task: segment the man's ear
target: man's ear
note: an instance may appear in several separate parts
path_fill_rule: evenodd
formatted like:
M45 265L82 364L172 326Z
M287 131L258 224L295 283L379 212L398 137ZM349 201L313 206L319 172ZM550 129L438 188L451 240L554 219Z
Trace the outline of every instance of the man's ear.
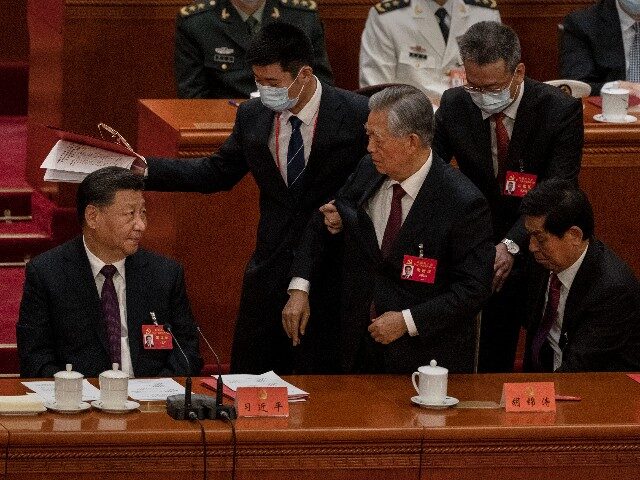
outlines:
M90 229L95 229L97 224L97 217L99 213L99 209L94 205L90 204L86 206L84 214L85 223Z
M565 238L570 238L573 245L580 245L584 240L584 234L581 228L577 226L571 226L565 233Z

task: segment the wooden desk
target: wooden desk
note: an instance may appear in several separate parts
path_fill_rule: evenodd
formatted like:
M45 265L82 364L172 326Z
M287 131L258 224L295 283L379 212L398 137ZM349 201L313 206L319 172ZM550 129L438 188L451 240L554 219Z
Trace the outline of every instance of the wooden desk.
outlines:
M449 382L449 394L461 400L499 400L503 381L554 380L557 393L582 396L581 402L560 402L556 414L509 414L501 410L475 410L467 409L427 410L413 406L408 399L415 394L409 378L396 376L290 377L290 381L311 393L309 402L292 404L289 419L242 419L237 422L237 479L368 479L372 478L473 479L481 478L582 480L640 478L640 385L623 374L607 374L521 375L451 375ZM8 433L6 478L134 479L153 472L157 478L202 478L203 462L199 425L170 419L160 404L152 403L153 409L119 416L93 411L73 416L50 413L32 417L0 417L0 432ZM229 427L219 421L203 421L206 435L209 478L230 478L231 454ZM0 391L4 394L24 392L17 379L0 380Z

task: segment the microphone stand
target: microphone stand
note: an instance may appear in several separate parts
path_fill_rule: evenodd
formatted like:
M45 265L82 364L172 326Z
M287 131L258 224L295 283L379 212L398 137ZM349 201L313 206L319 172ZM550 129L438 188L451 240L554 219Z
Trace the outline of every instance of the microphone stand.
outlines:
M215 412L214 419L233 419L237 418L237 413L235 407L232 405L223 405L223 390L224 386L222 377L221 364L218 356L202 332L199 326L196 326L197 330L209 349L213 354L217 363L218 372L216 388Z

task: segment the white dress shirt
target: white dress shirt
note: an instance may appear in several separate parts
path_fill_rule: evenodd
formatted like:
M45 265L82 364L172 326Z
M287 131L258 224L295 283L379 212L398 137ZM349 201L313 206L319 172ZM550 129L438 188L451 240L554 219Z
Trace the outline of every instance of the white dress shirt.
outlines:
M121 362L120 369L132 378L134 377L128 340L128 333L126 301L125 258L112 264L117 270L113 277L113 282L118 299L121 323ZM102 289L105 279L104 275L100 271L106 264L90 251L83 236L83 241L99 296L102 296Z
M287 182L287 153L292 131L292 126L289 121L290 117L294 115L288 109L276 115L269 139L269 148L286 184ZM314 135L320 103L322 91L322 86L320 81L315 76L316 80L316 88L314 94L308 102L296 116L302 121L300 128L304 146L304 153L305 165L307 164L309 157ZM276 152L276 132L278 132L278 152Z
M557 315L556 319L549 332L547 339L554 352L553 370L559 369L562 362L562 351L560 347L560 340L562 329L564 312L567 298L574 279L583 261L587 251L588 243L580 257L571 266L564 270L556 273L558 279L561 283ZM548 298L549 284L548 282L545 298L545 309Z

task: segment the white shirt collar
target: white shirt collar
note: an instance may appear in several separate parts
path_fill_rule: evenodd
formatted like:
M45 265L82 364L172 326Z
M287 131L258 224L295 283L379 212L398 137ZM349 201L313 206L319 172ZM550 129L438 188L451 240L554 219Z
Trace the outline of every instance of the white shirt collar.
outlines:
M518 108L522 98L525 86L524 79L520 86L516 99L506 108L503 111L506 117L510 118L511 120L515 121L517 113ZM483 120L485 120L492 115L485 112L481 110Z
M423 184L432 164L432 160L433 156L431 151L426 161L420 168L420 169L402 182L398 182L388 178L386 188L391 188L394 184L399 183L407 195L411 197L414 202Z
M91 268L94 280L106 264L89 250L83 234L83 243ZM121 260L113 263L121 277L124 279L125 277L125 270L124 266L125 264L126 258Z
M322 90L322 83L314 76L316 83L316 88L314 94L304 107L296 115L306 126L312 125L319 109ZM295 115L287 109L281 113L281 118L282 124L286 124L291 116Z
M558 278L562 284L567 290L570 289L574 279L586 255L589 245L587 241L587 245L582 253L578 259L569 267L562 271L557 273Z
M626 31L630 28L632 28L636 21L622 9L618 1L615 2L619 17L621 27L622 31Z

